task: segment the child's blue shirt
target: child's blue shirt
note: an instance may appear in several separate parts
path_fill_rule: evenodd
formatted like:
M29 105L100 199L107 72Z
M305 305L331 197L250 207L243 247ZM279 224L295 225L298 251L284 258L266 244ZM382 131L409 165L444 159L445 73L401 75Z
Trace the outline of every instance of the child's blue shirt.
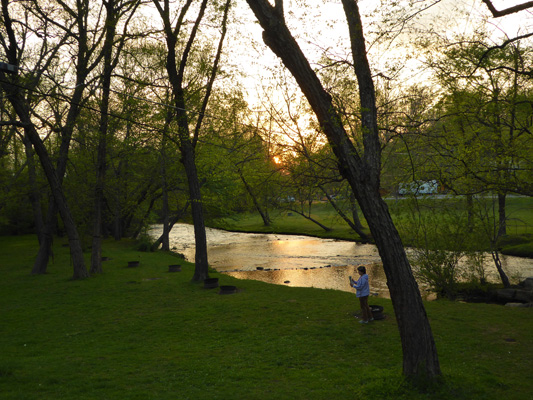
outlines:
M359 297L369 296L370 292L369 287L369 278L367 274L363 274L355 283L356 284L352 285L356 290L356 296Z

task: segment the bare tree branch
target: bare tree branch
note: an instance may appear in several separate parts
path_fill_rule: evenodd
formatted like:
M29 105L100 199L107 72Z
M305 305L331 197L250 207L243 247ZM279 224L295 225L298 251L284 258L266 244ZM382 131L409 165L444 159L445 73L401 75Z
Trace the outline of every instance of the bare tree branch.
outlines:
M511 7L505 9L500 11L496 10L491 0L482 0L495 18L497 18L519 12L529 8L533 7L533 1L530 1Z

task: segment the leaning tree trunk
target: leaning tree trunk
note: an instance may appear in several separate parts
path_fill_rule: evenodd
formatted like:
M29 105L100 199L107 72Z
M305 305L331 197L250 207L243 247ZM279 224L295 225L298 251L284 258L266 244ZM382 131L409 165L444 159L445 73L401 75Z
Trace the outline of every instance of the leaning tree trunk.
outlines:
M332 98L326 91L285 24L281 7L274 7L266 0L247 0L264 31L263 36L264 41L282 61L295 78L299 86L309 102L338 160L341 172L348 181L366 219L381 256L389 287L401 338L403 353L403 371L405 376L415 380L419 378L434 378L441 375L436 348L427 316L424 309L418 286L413 276L403 245L384 201L379 193L381 150L377 125L377 116L374 87L367 58L359 11L355 0L343 0L349 29L361 103L361 114L364 154L354 146L342 124L342 119L332 102Z
M361 185L361 182L354 183L352 179L352 186L363 213L368 223L380 255L387 279L387 283L395 312L402 344L403 356L403 369L405 374L410 377L427 375L428 377L440 375L440 369L435 345L432 333L419 290L399 235L395 227L385 202L381 197L375 187L367 185Z
M245 189L250 196L253 202L255 209L257 210L261 217L263 221L264 226L270 226L271 222L270 218L268 214L267 210L263 211L261 206L258 200L251 187L246 180L242 171L243 170L238 169L239 176L245 187Z
M369 240L369 236L364 233L364 229L359 217L358 209L359 209L352 190L349 195L350 209L351 207L353 222L354 224L357 229L359 229L355 231L359 234L359 230L360 231L366 236L363 238L365 241Z
M502 265L498 250L494 250L490 252L492 253L491 254L494 262L499 275L502 282L505 288L509 288L511 285L506 273L505 272Z
M9 99L14 109L24 126L25 133L32 144L39 158L53 195L56 204L60 213L68 237L73 268L73 279L78 279L85 278L89 276L88 272L86 268L81 244L77 229L63 192L61 183L54 168L45 146L31 121L29 110L20 93L18 93L17 87L7 84L2 84L3 88L9 95Z
M171 219L169 217L168 228L168 232L167 237L169 236L168 233L169 234L173 227L186 213L190 203L188 200L182 210L178 210L176 215ZM151 251L156 251L161 244L163 243L165 233L162 233L158 239L153 243L151 247ZM169 249L170 247L170 241L169 243Z
M322 185L319 185L320 189L322 190L326 197L328 201L338 214L350 227L353 230L359 235L362 241L367 242L369 237L364 232L361 225L355 210L352 214L354 215L354 221L352 222L348 217L339 207L336 202ZM352 204L352 212L354 209L354 204Z

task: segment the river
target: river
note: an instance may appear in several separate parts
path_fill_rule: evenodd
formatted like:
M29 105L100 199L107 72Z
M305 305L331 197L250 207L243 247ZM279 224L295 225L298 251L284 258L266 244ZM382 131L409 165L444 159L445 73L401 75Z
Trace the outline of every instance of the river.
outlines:
M374 245L331 239L322 239L296 235L264 234L231 232L215 229L207 228L208 258L210 266L220 272L241 279L253 279L281 285L353 291L348 282L349 275L357 277L356 268L360 265L365 265L371 282L371 292L378 297L389 297L385 276L377 249ZM176 224L170 234L170 246L173 251L183 254L187 261L194 262L195 247L193 226L188 224ZM510 277L517 276L526 277L533 276L533 259L506 256L502 256L503 266ZM498 275L489 255L486 261L490 280L498 280ZM161 235L162 229L161 225L154 225L149 234L156 239ZM424 298L431 299L432 295L421 287Z

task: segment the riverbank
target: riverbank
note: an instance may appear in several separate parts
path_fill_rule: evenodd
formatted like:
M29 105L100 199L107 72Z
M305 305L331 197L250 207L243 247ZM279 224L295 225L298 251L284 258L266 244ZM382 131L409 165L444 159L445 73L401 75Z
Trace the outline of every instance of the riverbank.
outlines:
M219 295L217 289L204 289L202 285L190 283L194 266L166 252L143 253L135 250L134 243L106 241L104 245L104 273L82 281L70 281L72 272L68 250L60 239L55 240L55 258L46 275L32 276L29 272L38 247L34 236L0 237L0 304L1 326L0 391L2 399L143 399L330 399L374 398L379 399L427 399L429 395L410 388L401 378L401 347L390 301L384 298L372 301L384 307L385 319L363 326L352 317L358 308L353 294L339 291L278 286L255 281L240 280L213 272L223 285L236 285L238 292L230 295ZM515 309L493 305L439 301L426 303L446 383L430 394L431 399L528 399L533 390L529 374L533 366L532 309ZM181 272L169 272L168 264L182 264ZM139 261L139 267L128 267L128 261Z
M238 232L289 234L298 234L322 238L328 238L366 243L343 221L328 203L317 203L313 209L313 217L331 230L326 231L307 219L293 212L281 210L271 210L272 223L266 227L258 213L245 213L234 215L230 217L217 219L209 222L210 227ZM533 232L531 232L533 224L533 198L517 197L509 199L507 208L510 221L507 235L500 240L499 249L502 254L513 256L533 259ZM406 212L403 208L403 202L393 198L386 198L393 219L400 219L404 217ZM408 247L412 245L407 239L403 238L404 244ZM451 200L443 197L437 201L446 202ZM397 228L402 234L402 225L398 224ZM370 233L365 225L365 233ZM426 199L426 201L434 201L434 199ZM365 224L364 218L361 223Z
M357 265L365 265L371 281L371 290L374 296L390 298L384 272L376 245L364 244L343 240L296 235L241 232L207 228L208 256L210 266L218 271L240 279L255 279L265 282L288 286L313 287L354 292L348 282L348 276L357 274L356 269ZM459 281L457 289L457 298L465 301L508 302L509 296L498 300L496 291L503 287L490 253L486 254L484 262L485 278L484 285L475 280ZM169 236L169 242L172 250L183 255L186 260L195 262L195 245L193 225L180 223L175 224ZM533 260L524 258L501 255L500 260L512 284L517 284L525 278L533 276ZM425 300L435 299L437 295L429 290L426 284L419 282L421 292ZM162 235L162 225L153 225L147 234L154 240ZM407 252L413 251L407 247Z

